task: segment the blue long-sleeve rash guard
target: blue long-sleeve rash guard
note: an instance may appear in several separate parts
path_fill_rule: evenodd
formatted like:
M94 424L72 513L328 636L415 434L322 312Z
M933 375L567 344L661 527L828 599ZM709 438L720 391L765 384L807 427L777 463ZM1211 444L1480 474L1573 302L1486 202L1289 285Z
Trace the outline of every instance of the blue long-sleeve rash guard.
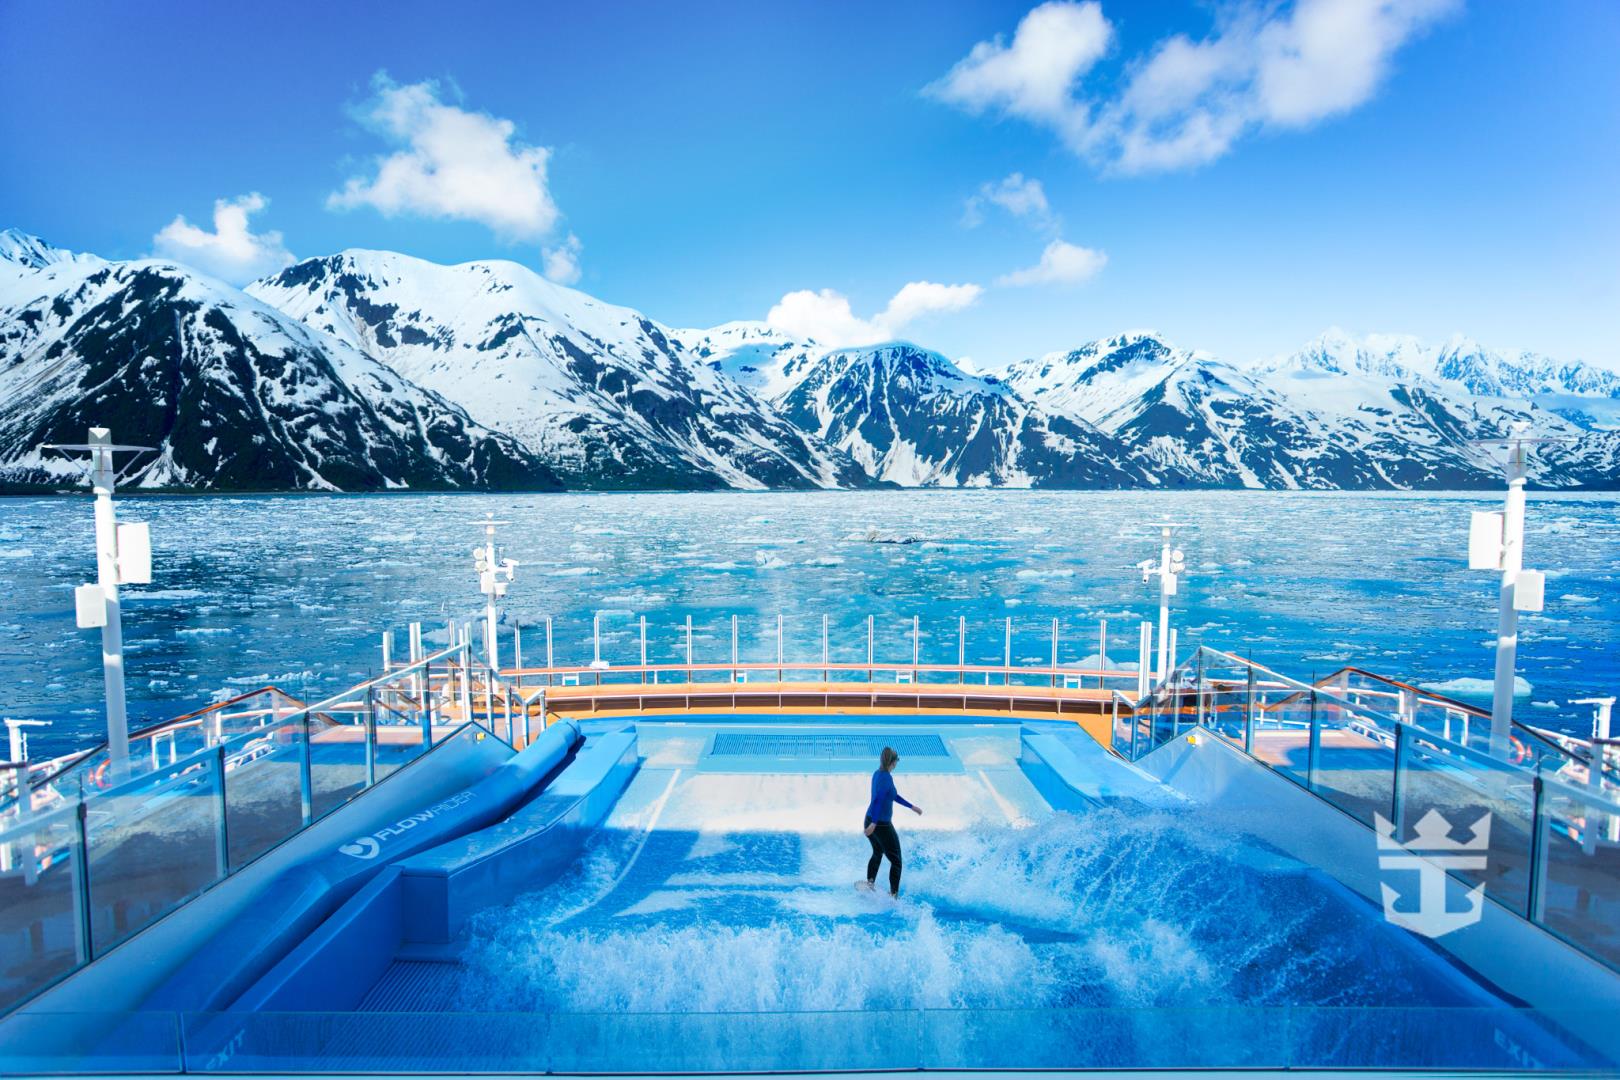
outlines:
M867 818L874 823L888 823L892 821L893 807L896 802L908 808L915 809L913 805L898 794L891 773L880 768L873 774L871 786L871 801L866 814Z

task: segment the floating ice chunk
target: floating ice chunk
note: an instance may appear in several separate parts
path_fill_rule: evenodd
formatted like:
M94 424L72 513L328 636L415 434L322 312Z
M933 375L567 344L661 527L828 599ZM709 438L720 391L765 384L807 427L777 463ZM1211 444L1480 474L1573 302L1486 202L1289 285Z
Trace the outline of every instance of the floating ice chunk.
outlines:
M1490 696L1494 690L1494 682L1489 679L1466 677L1460 677L1442 682L1428 684L1426 688L1432 691L1440 693L1476 696ZM1532 692L1532 684L1521 676L1515 676L1514 697L1529 696Z

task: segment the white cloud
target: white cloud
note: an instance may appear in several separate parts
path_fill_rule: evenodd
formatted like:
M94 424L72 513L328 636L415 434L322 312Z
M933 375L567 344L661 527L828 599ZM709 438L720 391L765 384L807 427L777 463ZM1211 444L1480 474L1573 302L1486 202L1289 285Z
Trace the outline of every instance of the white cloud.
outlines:
M1222 9L1213 32L1199 41L1181 33L1161 40L1144 55L1127 59L1116 85L1091 89L1078 85L1104 52L1113 34L1098 4L1054 1L1031 10L1019 25L1010 47L997 40L980 44L927 92L974 113L993 111L1049 126L1076 152L1108 171L1132 174L1192 167L1220 158L1240 139L1259 130L1301 129L1370 101L1389 73L1395 52L1459 5L1462 0L1298 0L1286 5L1247 0Z
M847 297L830 289L797 291L786 294L767 314L766 323L795 337L809 339L831 348L870 344L893 339L906 325L927 314L958 310L970 306L982 295L983 289L975 284L947 285L929 282L913 282L905 285L891 299L885 309L869 320L855 315Z
M556 246L543 248L543 273L549 280L565 285L571 285L580 281L581 271L579 260L583 245L576 235L569 233L565 240Z
M255 234L249 229L249 217L265 208L269 200L256 192L235 198L215 200L212 231L190 224L182 214L153 236L154 254L198 269L233 284L243 284L294 263L294 256L285 248L281 232L271 231Z
M505 239L537 240L553 229L560 215L548 189L549 149L516 142L513 122L443 103L437 81L399 86L380 73L373 81L375 96L356 111L361 123L400 149L376 159L374 176L354 176L327 198L327 206L338 210L370 205L388 216L406 213L482 223Z
M998 285L1015 287L1048 284L1079 284L1097 275L1107 263L1107 257L1104 252L1071 244L1061 240L1054 240L1045 248L1037 265L1010 273L996 280Z
M1032 9L1018 25L1010 46L1000 38L980 43L944 77L927 89L933 96L975 112L998 109L1029 119L1060 120L1072 107L1071 85L1105 54L1112 40L1112 30L1096 0L1074 3L1054 0Z
M1029 219L1042 225L1051 220L1050 207L1040 180L1024 177L1022 173L1015 172L998 182L982 184L977 194L965 201L963 224L971 229L982 223L986 204L1000 207L1016 217Z

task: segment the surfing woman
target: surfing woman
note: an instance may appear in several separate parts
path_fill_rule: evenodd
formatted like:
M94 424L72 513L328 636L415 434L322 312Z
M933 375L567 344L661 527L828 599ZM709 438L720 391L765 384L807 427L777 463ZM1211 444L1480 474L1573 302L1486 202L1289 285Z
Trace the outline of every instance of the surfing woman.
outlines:
M900 796L896 789L892 773L899 760L898 752L886 746L881 752L879 769L872 774L870 803L865 815L864 832L872 848L872 854L867 867L865 888L873 889L882 859L886 856L890 862L889 883L891 896L898 896L902 867L902 856L898 835L892 823L893 809L896 802L921 815L923 810Z

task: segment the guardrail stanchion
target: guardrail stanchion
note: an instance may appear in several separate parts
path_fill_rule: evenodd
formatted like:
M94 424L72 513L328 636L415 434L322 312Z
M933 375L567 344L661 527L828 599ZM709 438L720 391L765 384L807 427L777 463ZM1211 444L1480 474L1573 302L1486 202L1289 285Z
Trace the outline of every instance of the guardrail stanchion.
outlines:
M305 711L301 719L302 739L302 749L300 761L300 794L301 814L303 825L308 826L313 819L313 800L311 758L311 729L309 712Z
M1533 805L1531 834L1530 871L1527 893L1526 913L1530 920L1539 925L1544 924L1549 824L1544 802L1545 798L1542 778L1539 768L1533 778Z
M1405 777L1408 748L1407 724L1397 720L1395 726L1394 766L1392 782L1392 798L1390 819L1394 827L1394 837L1398 842L1405 833Z
M1197 649L1195 664L1195 689L1197 704L1197 720L1199 726L1206 726L1206 716L1203 651L1201 646Z
M1309 730L1306 787L1313 792L1317 790L1320 748L1320 729L1317 704L1317 692L1314 686L1309 691Z
M1245 708L1244 747L1245 752L1252 755L1255 726L1256 678L1254 667L1250 664L1247 669Z
M217 820L215 829L216 879L221 881L230 874L229 846L227 812L225 752L224 744L215 747L213 758L214 791Z
M366 787L369 788L376 783L376 710L375 686L368 686L366 694L365 707L366 775Z
M89 963L94 957L91 911L90 871L86 830L87 809L82 794L74 813L75 834L70 856L71 883L73 888L75 957L77 965L82 966Z

